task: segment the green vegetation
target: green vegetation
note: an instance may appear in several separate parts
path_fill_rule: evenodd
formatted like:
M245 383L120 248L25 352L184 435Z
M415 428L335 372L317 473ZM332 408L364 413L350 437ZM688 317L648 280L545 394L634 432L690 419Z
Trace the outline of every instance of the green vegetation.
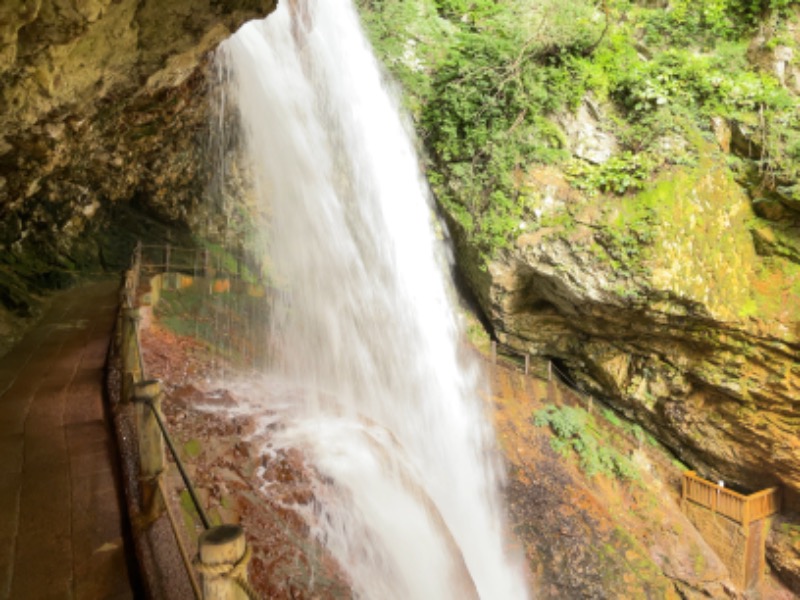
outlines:
M184 450L185 454L188 458L193 459L199 456L202 451L202 445L198 439L192 439L184 444Z
M534 425L541 427L549 427L555 435L551 440L552 449L565 457L573 452L577 454L581 468L588 476L603 475L626 481L640 481L640 475L632 462L609 443L607 434L600 428L594 417L581 407L548 405L534 414Z
M405 98L428 154L428 176L437 199L486 259L510 244L522 229L544 226L529 173L534 165L554 165L567 174L571 186L586 195L605 195L609 204L644 189L654 176L677 165L694 165L707 148L712 116L739 124L752 141L752 156L747 157L762 185L797 196L799 187L786 184L800 176L800 119L796 99L768 69L756 67L748 58L748 46L759 30L768 32L766 51L780 44L797 45L787 31L788 20L796 18L798 2L789 0L673 0L653 8L625 0L608 0L598 3L587 0L514 0L502 3L486 0L359 0L363 19L380 57L404 87ZM598 165L572 156L560 119L588 100L603 111L601 127L618 142L612 158ZM636 239L636 245L646 245L649 240Z
M707 566L707 561L705 556L698 548L694 547L692 550L693 572L697 574L700 574L704 572Z
M200 518L190 494L186 489L180 490L179 500L185 528L186 532L195 533L200 523Z
M206 344L212 352L228 360L244 364L263 357L265 353L266 336L263 329L264 317L267 310L267 303L263 295L250 296L245 289L235 290L230 287L242 284L228 279L213 280L200 278L187 287L179 290L162 290L160 300L154 311L156 316L165 327L182 336L192 337Z
M473 310L462 306L460 313L466 324L465 331L469 343L481 352L488 356L490 351L491 343L490 335Z
M594 194L598 192L609 192L622 195L630 191L641 190L653 171L653 158L645 154L637 155L627 151L611 158L601 165L595 165L579 160L574 160L567 164L566 170L576 188L583 190L590 194Z
M646 16L647 35L655 35L656 39L665 39L677 45L700 41L712 47L719 39L736 39L748 34L763 21L786 17L789 13L789 8L794 4L793 0L709 0L699 3L688 0L675 0L669 4L670 10L652 11Z
M793 543L800 543L800 524L796 524L788 522L781 522L779 529L782 533L790 538Z
M630 438L634 439L639 444L646 442L653 447L659 447L659 443L651 434L647 432L637 423L626 419L622 419L610 409L603 409L601 413L605 420L612 424Z

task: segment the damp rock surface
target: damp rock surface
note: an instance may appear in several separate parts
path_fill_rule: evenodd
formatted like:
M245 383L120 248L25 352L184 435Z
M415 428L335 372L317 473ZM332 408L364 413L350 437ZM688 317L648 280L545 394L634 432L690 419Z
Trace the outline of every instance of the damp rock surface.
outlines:
M189 337L181 337L153 322L142 334L148 376L164 380L165 397L163 409L169 429L206 512L213 524L233 523L242 525L253 553L249 569L250 581L264 597L282 599L347 598L351 592L337 562L314 537L302 515L313 508L314 496L310 480L315 476L299 450L264 454L263 449L269 435L252 416L236 416L230 413L237 406L238 398L229 391L208 385L207 377L214 369L213 356L208 347ZM170 465L168 484L174 509L181 517L187 546L193 548L202 529L197 512L175 467Z
M456 235L460 264L500 342L522 353L553 358L579 387L602 397L670 446L689 466L754 491L778 484L787 489L787 505L796 509L800 483L800 448L797 433L800 422L800 371L797 360L799 348L800 268L793 258L772 254L764 257L750 232L753 215L747 196L721 165L722 158L709 149L709 157L700 168L678 169L664 175L640 194L611 199L599 210L593 201L576 198L558 208L573 225L545 228L520 235L513 246L484 263L467 241ZM769 228L763 235L777 241L787 239Z
M680 510L680 480L684 466L634 423L617 416L607 407L576 394L560 383L522 374L512 362L492 368L484 362L492 389L484 400L493 420L501 459L507 470L504 493L509 540L524 556L529 588L538 598L743 598L726 568ZM270 598L344 598L352 593L338 563L313 536L307 520L317 492L326 485L297 449L264 452L270 437L281 424L235 413L241 400L234 391L208 384L208 375L221 365L208 346L170 331L155 321L142 333L148 374L165 380L164 412L184 461L213 522L242 523L254 552L249 574L256 587ZM571 407L584 413L598 448L614 448L616 458L629 470L587 473L584 458L572 449L557 450L559 438L548 425L537 424L536 415L553 407ZM792 536L775 538L769 553L770 570L790 586L768 574L763 593L773 600L795 600L791 590ZM199 532L197 519L174 469L169 477L173 503L184 516L187 540ZM777 531L794 533L792 520Z
M205 95L208 53L249 19L265 17L276 7L273 0L221 2L175 2L90 0L77 2L50 0L31 2L12 0L0 8L0 174L0 330L18 336L19 321L35 317L41 308L41 292L71 284L76 272L118 270L127 265L136 239L155 239L163 243L170 229L176 238L200 217L195 213L206 181L202 163L209 101Z

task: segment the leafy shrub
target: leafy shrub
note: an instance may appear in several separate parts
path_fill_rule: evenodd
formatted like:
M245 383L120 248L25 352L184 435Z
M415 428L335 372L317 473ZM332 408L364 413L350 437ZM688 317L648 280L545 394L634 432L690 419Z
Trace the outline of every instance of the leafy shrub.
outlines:
M626 481L638 481L640 476L635 466L630 460L614 448L601 442L601 433L593 417L583 409L578 407L549 405L534 414L533 423L540 427L549 427L555 435L551 440L551 447L562 456L568 456L572 451L577 454L581 468L587 475L592 476L600 474Z
M534 162L563 158L562 140L549 122L541 117L568 102L569 87L561 70L533 65L525 55L525 43L518 28L505 29L490 20L481 22L479 32L474 20L455 34L455 41L433 75L432 87L433 99L424 106L421 117L423 137L433 157L433 170L440 175L433 187L440 201L450 208L460 205L467 208L472 217L472 238L487 255L508 245L518 228L523 209L514 175ZM483 29L495 30L496 35L488 35Z
M646 154L634 154L630 152L624 152L616 156L611 157L607 162L597 165L578 160L572 161L567 167L566 171L571 183L576 187L591 193L599 191L621 194L642 189L656 165L653 159Z
M756 29L761 21L771 14L775 17L785 17L791 5L796 4L796 0L705 0L701 2L690 0L670 0L667 10L653 10L644 12L644 23L645 39L650 43L659 43L680 46L691 45L700 42L712 48L719 40L737 39L747 35Z
M612 410L608 409L603 409L602 414L605 419L614 425L618 427L622 427L622 422L618 416Z
M415 118L430 158L428 173L434 193L486 256L507 245L516 235L524 210L518 187L518 174L534 162L557 163L568 157L560 131L545 116L566 106L576 107L586 91L570 67L569 56L587 52L599 40L604 24L592 1L574 0L566 4L557 0L513 0L504 4L488 0L360 0L361 13L371 38L387 66L406 88L406 103Z
M654 171L665 164L692 164L697 155L693 148L673 156L669 139L691 140L698 130L708 131L711 117L721 116L749 125L762 152L758 164L769 183L791 180L800 174L800 122L794 97L771 75L755 71L747 59L747 48L756 24L768 15L778 37L785 28L777 19L793 2L786 0L670 0L667 7L649 8L627 0L609 0L600 5L584 0L358 0L365 23L384 63L404 86L406 99L428 155L427 172L435 195L486 258L510 244L519 233L520 221L531 221L520 187L533 163L565 165L573 185L587 192L623 195L644 188ZM588 94L615 107L606 126L618 139L621 152L602 166L572 161L562 133L552 116L563 110L574 110Z

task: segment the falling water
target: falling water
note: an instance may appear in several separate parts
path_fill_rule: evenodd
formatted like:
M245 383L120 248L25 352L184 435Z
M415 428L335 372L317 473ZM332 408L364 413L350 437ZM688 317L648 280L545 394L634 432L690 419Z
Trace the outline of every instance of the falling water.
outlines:
M443 245L435 235L433 211L411 139L358 22L357 14L347 0L285 2L265 21L249 23L219 49L216 67L228 78L226 102L238 111L244 169L249 173L259 213L268 215L269 272L280 291L269 332L279 352L269 380L273 398L279 381L299 398L274 444L301 448L327 483L318 485L315 510L306 515L314 533L326 544L348 574L358 597L375 599L526 598L526 586L516 558L509 556L498 495L500 473L493 455L492 431L477 392L479 384L476 366L458 352L459 327L446 287Z

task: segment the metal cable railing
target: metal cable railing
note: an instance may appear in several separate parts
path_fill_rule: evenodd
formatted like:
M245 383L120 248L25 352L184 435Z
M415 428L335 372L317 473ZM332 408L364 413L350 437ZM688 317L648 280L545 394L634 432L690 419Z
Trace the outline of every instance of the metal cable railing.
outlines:
M531 370L531 355L506 344L502 344L492 340L490 351L490 359L493 365L498 363L500 352L504 355L506 366L522 372L526 375L529 375ZM558 367L552 359L547 358L547 375L548 381L553 381L560 382L571 392L579 396L584 398L591 403L593 398L589 393L581 389L574 383L574 379ZM513 357L520 357L520 363ZM558 376L553 379L553 372Z
M209 277L222 275L229 278L246 280L256 283L260 278L257 268L250 261L246 260L244 253L240 251L234 255L225 253L213 253L207 248L191 248L174 246L168 243L162 245L154 244L143 244L136 246L141 268L149 272L162 273L170 272L190 274L196 277L201 276Z
M152 412L160 429L186 488L203 526L207 530L212 527L211 522L204 509L199 499L192 482L188 475L184 465L177 451L170 435L159 412L154 405L148 398L145 402Z
M251 553L246 543L243 530L237 525L212 526L161 415L161 402L164 395L159 380L148 380L139 331L140 315L137 303L144 246L139 242L134 249L130 267L126 272L122 292L117 341L122 364L122 402L135 404L139 455L140 506L148 521L154 521L162 510L166 512L194 593L198 599L219 600L237 597L237 587L251 599L259 597L247 581L247 566ZM167 495L163 481L166 465L164 443L169 451L204 529L198 540L198 553L194 560L190 559ZM167 269L173 252L167 244L164 248ZM197 579L196 572L202 576L202 586Z

